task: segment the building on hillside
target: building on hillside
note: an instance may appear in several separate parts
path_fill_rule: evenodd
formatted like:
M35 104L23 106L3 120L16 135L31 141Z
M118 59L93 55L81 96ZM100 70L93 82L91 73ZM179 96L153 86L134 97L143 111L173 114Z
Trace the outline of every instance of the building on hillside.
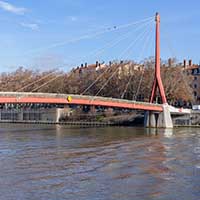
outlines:
M103 63L99 63L97 60L96 64L91 64L89 66L86 62L84 66L84 64L80 64L82 65L77 67L78 68L72 69L72 73L73 72L79 75L89 73L98 71L104 69L106 66L107 65Z
M183 65L183 69L186 70L186 71L188 75L192 75L193 79L193 81L191 87L193 89L194 101L195 99L195 104L200 104L200 65L194 64L193 65L192 60L189 60L188 65L186 60L184 60Z
M102 69L103 71L106 67L110 67L116 64L117 63L112 63L110 60L109 64L101 63L97 61L96 60L96 64L90 64L88 65L87 63L83 64L80 64L82 65L77 67L73 69L72 68L72 72L76 73L77 75L86 74L92 72L101 72ZM134 71L142 71L144 70L144 66L143 65L134 63L130 61L129 62L121 61L120 60L118 71L118 75L120 76L122 74L129 75L134 73Z
M125 62L121 61L118 73L120 77L121 74L126 75L133 75L135 71L143 71L144 69L144 65L134 63L130 61L129 62Z

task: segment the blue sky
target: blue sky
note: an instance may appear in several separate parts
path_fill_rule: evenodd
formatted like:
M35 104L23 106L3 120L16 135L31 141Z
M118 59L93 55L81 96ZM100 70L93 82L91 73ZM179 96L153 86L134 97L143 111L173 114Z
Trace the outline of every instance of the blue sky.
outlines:
M16 69L19 66L46 70L52 68L59 68L64 70L68 70L74 66L79 65L83 62L91 63L97 60L104 61L119 59L133 59L138 61L154 54L153 43L154 32L149 32L133 49L129 49L126 57L121 56L123 51L137 36L139 32L131 34L135 27L133 26L117 31L118 26L131 23L152 16L158 11L161 16L161 56L163 59L174 56L181 62L184 58L191 59L198 64L200 60L200 10L200 0L195 0L191 1L175 0L162 1L158 0L125 0L121 1L115 0L48 0L43 1L39 0L0 0L0 22L1 26L0 37L0 71L8 71ZM102 51L103 48L110 42L128 33L130 31L130 36L117 45ZM103 31L117 28L116 30L94 37L91 36ZM140 48L143 44L145 40L150 42L143 49L143 55ZM68 41L77 39L86 35L91 37L73 42ZM98 50L99 54L94 56L93 51ZM146 40L147 35L153 35ZM152 30L151 23L148 30Z

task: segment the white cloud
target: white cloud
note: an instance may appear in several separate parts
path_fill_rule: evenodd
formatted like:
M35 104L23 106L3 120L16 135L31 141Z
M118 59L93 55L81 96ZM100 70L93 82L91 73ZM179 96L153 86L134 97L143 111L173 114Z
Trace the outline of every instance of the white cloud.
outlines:
M23 7L16 7L16 6L4 1L0 1L0 8L4 10L15 14L22 15L26 12L27 12L27 9Z
M69 19L73 22L77 21L79 19L75 16L70 16Z
M20 25L24 27L35 31L39 30L39 25L35 23L20 23Z

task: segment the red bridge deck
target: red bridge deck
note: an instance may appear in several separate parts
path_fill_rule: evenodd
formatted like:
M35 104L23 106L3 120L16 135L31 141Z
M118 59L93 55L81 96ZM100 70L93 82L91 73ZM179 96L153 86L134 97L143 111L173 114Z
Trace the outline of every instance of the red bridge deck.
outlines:
M97 97L81 95L56 94L46 93L38 93L8 92L0 92L0 103L11 103L16 104L31 103L35 103L56 104L72 104L81 105L100 106L111 107L129 109L145 110L150 111L157 111L162 112L163 110L162 105L158 104L149 103L133 101L120 99L101 97ZM69 98L70 96L71 100L69 102Z

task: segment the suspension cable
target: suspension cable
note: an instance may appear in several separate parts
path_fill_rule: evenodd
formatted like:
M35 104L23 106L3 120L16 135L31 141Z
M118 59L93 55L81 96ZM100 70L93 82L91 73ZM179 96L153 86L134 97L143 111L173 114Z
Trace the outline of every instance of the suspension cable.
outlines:
M59 74L61 75L58 75L55 77L46 82L40 86L39 86L31 91L32 92L36 91L44 87L50 83L54 81L63 76L63 74ZM72 72L68 74L68 78L70 78L72 76L73 72Z
M119 26L117 28L109 30L102 31L98 33L96 33L90 36L88 35L83 36L79 38L70 40L70 41L65 42L65 44L68 43L74 42L84 39L88 39L88 38L97 36L108 32L112 32L116 30L118 30L129 27L135 25L139 24L140 23L145 23L149 22L150 23L152 21L153 17L151 17L132 23L131 23ZM38 80L23 87L18 90L19 91L26 89L26 88L31 86L36 83L41 82L39 81L43 80L48 77L52 74L56 72L54 71ZM34 89L33 91L37 90L46 85L50 82L53 81L61 76L62 75L58 75L58 76L45 83L39 87ZM51 46L50 48L53 48L57 46L60 46L61 43L57 43L57 44ZM119 42L124 39L122 37ZM84 93L87 91L82 92ZM117 43L118 42L114 43L117 44ZM123 54L125 52L124 50ZM63 44L64 46L64 43Z
M124 98L125 93L127 92L128 88L133 76L133 75L132 73L128 81L124 91L121 96L121 98ZM142 52L139 57L141 59L144 52L144 49L145 45L143 45L143 48L141 52ZM152 35L151 34L146 35L148 36ZM152 32L150 29L150 33ZM146 37L146 36L145 35L145 37ZM146 39L147 41L147 38ZM146 41L145 42L146 44ZM130 55L130 54L129 53L129 55ZM139 62L139 64L140 64L140 63ZM141 81L142 81L142 80L141 79Z
M107 69L100 75L98 75L100 76L96 78L94 82L87 87L81 94L82 95L86 93L95 83L99 81L104 74L109 70L109 67L107 67ZM146 25L150 23L150 22L146 24L144 25ZM140 26L138 29L138 31L140 27L141 28ZM119 42L122 40L118 41ZM136 41L135 40L135 42L136 42Z
M135 101L137 98L137 96L140 90L142 82L144 75L145 69L143 69L142 72L142 74L137 88L135 96ZM153 27L150 32L149 36L146 40L143 46L143 48L141 52L141 58L143 54L146 46L147 44L148 43L149 43L151 36L152 31L153 33ZM134 98L133 99L134 101Z
M51 82L55 81L56 80L60 77L64 75L63 74L59 74L61 75L58 75L52 79L51 79L40 86L39 86L36 88L30 91L32 92L36 91L47 85Z
M79 62L83 62L80 60L82 60L89 57L96 57L96 56L101 54L107 50L108 49L112 47L116 46L122 41L126 39L133 33L137 31L149 23L149 21L146 22L142 24L139 24L139 26L135 28L136 29L130 31L127 33L123 34L116 39L117 38L115 38L104 45L104 46L93 51L92 51L85 56L80 58L79 61ZM77 58L72 58L72 60L74 60Z
M130 43L126 49L122 52L120 56L121 58L119 59L123 59L122 58L125 54L127 59L127 55L126 54L132 47L133 46L140 40L144 38L145 34L148 32L149 24L151 24L150 22L146 27L146 28L134 41Z
M121 53L120 58L131 48L132 48L133 44L134 46L137 40L138 41L140 39L141 35L145 34L146 33L148 29L144 29L146 30L136 38L125 50ZM104 88L113 77L117 72L119 69L120 68L116 68L116 69L106 82L105 82L98 92L96 93L94 97L92 97L92 99L93 101L95 97L98 96L98 95Z
M42 85L32 90L33 91L35 91L45 86L51 82L55 80L61 76L59 75L54 78L48 81ZM48 75L32 83L27 85L28 86L24 86L24 87L20 89L20 91L38 82L39 82L44 79L50 76L50 74L48 74ZM133 31L129 32L128 31L128 35L126 32L125 36L124 34L122 38L119 38L119 40L113 44L115 45L117 44L124 39L128 38L126 37ZM146 23L139 26L137 30L138 30L145 25L151 23L149 22L147 23L146 21ZM86 92L85 90L84 94Z
M131 75L128 81L124 91L121 96L121 99L123 99L128 89L130 83L133 77L132 75Z
M23 91L25 89L43 80L47 78L56 72L58 70L54 70L54 71L49 73L41 78L35 81L34 81L31 83L22 87L23 88L18 89L17 92Z
M147 21L147 22L139 26L132 31L129 32L125 35L126 36L118 40L120 41L118 42L117 40L117 43L112 44L114 45L110 44L112 45L110 45L105 46L109 48L115 46L118 44L120 44L118 43L120 42L125 39L126 39L131 35L132 35L133 32L136 32L150 23L151 23L151 21ZM95 56L105 51L105 49L102 49L96 53Z
M138 24L143 23L150 20L154 19L154 16L152 16L147 18L146 18L142 20L140 20L130 23L122 25L116 26L114 26L114 27L110 29L111 28L106 28L105 30L92 34L88 34L81 36L78 38L71 39L66 41L53 44L43 48L40 48L30 51L34 53L35 52L46 50L47 50L58 47L66 45L72 43L80 41L86 39L88 39L96 37L106 33L113 32L117 30L119 30L133 26ZM25 54L24 55L30 54L29 53L29 52Z

